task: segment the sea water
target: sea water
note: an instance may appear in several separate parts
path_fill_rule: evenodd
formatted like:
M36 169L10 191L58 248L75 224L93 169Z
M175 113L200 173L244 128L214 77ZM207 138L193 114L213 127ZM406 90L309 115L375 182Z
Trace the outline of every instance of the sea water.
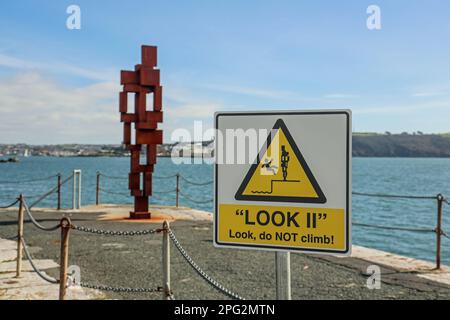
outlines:
M46 157L29 157L20 159L20 163L8 163L0 164L0 206L9 203L20 193L30 197L27 203L31 203L39 196L58 184L55 176L44 181L26 182L21 181L51 176L61 172L63 180L71 174L73 169L82 169L82 205L95 203L96 175L98 170L107 176L101 176L100 182L102 190L100 196L100 203L133 203L127 189L128 184L129 158L121 157L80 157L68 158ZM441 193L450 198L450 159L438 158L353 158L353 191L367 193L395 194L431 196ZM408 199L369 197L354 195L352 201L352 220L359 223L391 226L432 229L436 228L437 208L436 199ZM355 225L352 229L354 244L365 246L430 261L434 261L436 246L435 233L419 233L393 230L373 229ZM168 205L175 205L176 172L192 182L201 183L213 180L213 166L208 164L174 164L170 158L159 158L155 169L153 186L154 194L150 203ZM180 205L213 212L213 184L197 185L189 184L185 179L180 179L180 191L189 198L180 195ZM62 206L70 209L72 198L72 185L70 181L62 187ZM442 238L442 259L445 264L450 265L450 239ZM443 216L443 229L450 234L450 205L444 205ZM56 207L56 193L39 203L39 207Z

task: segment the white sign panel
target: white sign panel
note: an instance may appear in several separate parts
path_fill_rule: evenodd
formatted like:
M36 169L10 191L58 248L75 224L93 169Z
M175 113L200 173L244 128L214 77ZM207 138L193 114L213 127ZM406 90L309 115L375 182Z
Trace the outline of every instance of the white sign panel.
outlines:
M350 110L324 110L320 111L227 112L219 112L215 114L216 141L214 242L216 246L249 248L269 250L280 250L345 254L349 254L351 246L351 114Z

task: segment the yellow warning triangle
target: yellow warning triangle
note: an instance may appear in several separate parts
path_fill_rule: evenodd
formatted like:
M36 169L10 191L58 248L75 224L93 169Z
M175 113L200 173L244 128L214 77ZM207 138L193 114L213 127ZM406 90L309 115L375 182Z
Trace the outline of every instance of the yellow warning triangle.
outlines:
M326 203L326 198L282 119L278 119L261 150L255 162L251 167L248 172L235 195L235 200L265 201L284 202L317 203Z

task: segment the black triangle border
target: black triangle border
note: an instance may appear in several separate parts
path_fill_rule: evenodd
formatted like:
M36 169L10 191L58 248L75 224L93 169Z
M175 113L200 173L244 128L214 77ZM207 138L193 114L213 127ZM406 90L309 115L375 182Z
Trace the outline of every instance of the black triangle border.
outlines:
M319 203L321 204L326 203L327 200L320 186L312 173L303 156L297 146L287 127L282 119L278 119L275 124L272 130L277 130L282 129L289 143L313 187L318 196L317 198L305 197L278 196L256 195L243 195L243 193L255 171L256 171L259 165L259 161L264 155L264 154L271 144L271 134L269 134L265 143L259 153L255 161L250 168L235 195L236 200L258 201L277 202L287 202L310 203Z

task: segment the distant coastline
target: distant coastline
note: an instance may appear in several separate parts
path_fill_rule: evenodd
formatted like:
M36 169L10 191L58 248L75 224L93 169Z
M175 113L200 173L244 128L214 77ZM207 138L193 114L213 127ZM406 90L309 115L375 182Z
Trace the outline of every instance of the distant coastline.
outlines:
M399 134L383 133L353 133L353 157L406 157L411 158L415 157L422 158L450 158L450 133L446 134L422 134L420 131L412 134L404 133ZM43 156L64 157L125 157L129 156L129 152L122 146L118 144L69 144L47 145L9 144L0 144L0 159L7 159L11 157ZM213 155L213 141L202 141L204 142L163 144L158 146L158 157L170 157L173 153L178 157L203 157L208 158Z

